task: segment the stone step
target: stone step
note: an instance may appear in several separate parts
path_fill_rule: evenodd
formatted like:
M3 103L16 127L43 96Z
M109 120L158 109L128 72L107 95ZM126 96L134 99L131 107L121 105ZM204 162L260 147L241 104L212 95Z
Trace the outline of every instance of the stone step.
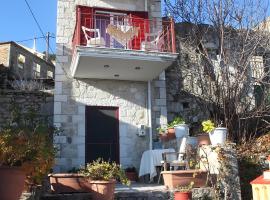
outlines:
M41 197L40 196L40 200L91 200L92 198L91 199L91 194L89 193L75 193L71 194L46 194Z
M160 192L117 192L116 191L114 200L167 200L169 199L169 195L168 193ZM89 193L75 193L73 194L47 194L41 197L40 200L91 200L91 194Z
M158 192L125 192L121 193L115 193L115 200L166 200L170 199L169 194L170 193Z

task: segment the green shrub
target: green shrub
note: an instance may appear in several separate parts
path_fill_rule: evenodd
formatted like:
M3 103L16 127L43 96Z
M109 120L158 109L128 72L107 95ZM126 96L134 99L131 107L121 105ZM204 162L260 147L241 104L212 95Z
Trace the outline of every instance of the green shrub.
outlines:
M130 185L130 181L127 178L123 169L119 165L114 162L110 163L111 162L107 162L99 158L91 163L88 163L86 167L79 172L84 175L86 177L91 179L92 180L96 180L107 181L115 179L115 180L119 180L122 184L126 185Z

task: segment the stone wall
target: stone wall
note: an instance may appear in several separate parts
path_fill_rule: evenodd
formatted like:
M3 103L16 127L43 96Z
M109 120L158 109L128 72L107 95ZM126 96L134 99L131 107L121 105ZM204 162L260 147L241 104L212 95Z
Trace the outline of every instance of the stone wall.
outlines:
M0 90L0 128L9 123L11 115L10 110L12 109L11 106L11 102L13 101L17 104L23 109L26 109L32 107L36 109L43 116L47 116L49 117L49 121L52 122L53 110L53 94L48 92L27 92L11 90Z
M73 79L70 75L70 68L72 57L72 41L76 20L76 5L93 6L108 8L115 8L124 10L141 11L145 11L145 1L141 0L137 1L133 0L126 1L122 0L78 0L74 1L66 0L58 0L57 28L56 49L57 59L55 75L55 83L54 124L60 127L64 130L63 134L54 139L60 150L56 162L55 171L65 171L84 164L85 160L85 106L114 106L119 107L120 135L120 162L124 167L134 165L137 169L140 163L140 159L143 151L149 149L149 134L144 137L139 137L135 134L138 132L137 125L148 125L147 106L148 108L147 93L147 82L117 81L85 79ZM166 109L166 100L165 77L163 73L163 76L156 79L152 84L152 100L154 113L152 113L154 126L158 123L166 123L167 110ZM161 17L160 0L149 0L147 6L149 13L149 17Z
M63 135L56 138L55 143L58 143L60 150L56 164L63 167L57 170L65 171L73 167L78 167L85 162L85 106L113 106L119 108L119 121L120 143L120 161L123 167L134 166L138 168L142 152L148 149L149 137L137 137L138 125L147 125L148 122L146 104L147 104L147 86L145 83L121 81L97 80L84 79L80 80L66 80L61 83L61 94L59 94L59 86L56 94L55 95L55 101L54 124L64 130Z
M179 116L184 118L186 122L190 127L190 134L193 135L199 134L201 130L201 121L205 120L210 118L209 107L205 107L208 105L204 101L204 100L189 93L183 91L183 80L181 76L182 71L181 67L174 64L166 70L166 85L167 99L168 121L172 121L174 117Z
M200 169L210 171L210 174L216 174L221 184L221 192L225 199L241 200L241 191L239 174L238 163L236 152L236 148L235 144L227 144L221 147L216 147L205 145L202 146L199 151L201 159L200 165Z

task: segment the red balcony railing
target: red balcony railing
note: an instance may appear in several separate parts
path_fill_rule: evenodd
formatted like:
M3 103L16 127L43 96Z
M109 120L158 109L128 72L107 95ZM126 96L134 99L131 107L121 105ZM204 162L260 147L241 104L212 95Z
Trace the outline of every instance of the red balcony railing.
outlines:
M130 15L124 15L96 14L83 13L79 8L77 11L77 17L75 29L73 37L73 49L77 46L103 47L110 48L114 48L136 50L160 52L174 53L176 52L175 45L175 40L174 23L172 19L167 20L155 19L147 19L135 17L131 17Z

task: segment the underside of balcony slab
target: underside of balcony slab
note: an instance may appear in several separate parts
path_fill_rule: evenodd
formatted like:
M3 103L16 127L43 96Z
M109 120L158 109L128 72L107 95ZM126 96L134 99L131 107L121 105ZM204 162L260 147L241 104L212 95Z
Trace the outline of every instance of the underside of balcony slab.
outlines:
M74 51L71 68L71 73L74 78L82 78L105 79L119 80L142 81L148 81L156 78L159 74L173 63L177 57L178 54L168 53L152 52L131 50L121 49L115 49L94 47L77 46Z

